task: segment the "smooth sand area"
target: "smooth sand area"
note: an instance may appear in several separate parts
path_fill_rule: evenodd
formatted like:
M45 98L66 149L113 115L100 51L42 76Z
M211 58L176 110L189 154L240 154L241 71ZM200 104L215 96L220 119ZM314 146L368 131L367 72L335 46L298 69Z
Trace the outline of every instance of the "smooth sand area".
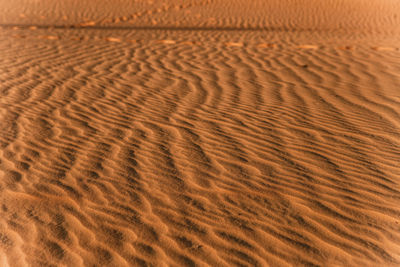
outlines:
M0 266L325 266L400 266L400 2L396 0L196 0L181 1L97 0L0 0Z

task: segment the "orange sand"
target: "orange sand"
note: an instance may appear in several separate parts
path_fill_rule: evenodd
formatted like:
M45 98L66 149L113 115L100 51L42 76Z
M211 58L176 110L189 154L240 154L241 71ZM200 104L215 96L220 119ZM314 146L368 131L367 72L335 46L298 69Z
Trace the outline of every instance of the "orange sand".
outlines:
M16 0L0 1L0 168L0 266L400 266L400 2L396 0L253 0L191 0L187 1L91 0Z

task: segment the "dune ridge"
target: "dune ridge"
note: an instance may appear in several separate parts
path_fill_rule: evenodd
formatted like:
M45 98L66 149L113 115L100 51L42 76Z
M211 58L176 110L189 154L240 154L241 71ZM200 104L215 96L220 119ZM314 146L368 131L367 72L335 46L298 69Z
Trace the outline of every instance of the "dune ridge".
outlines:
M13 16L12 5L3 1L0 5L10 12L1 15L0 49L0 264L7 266L398 266L400 262L400 99L400 57L395 25L399 8L395 1L371 1L351 16L341 19L344 34L332 29L330 20L313 31L325 17L327 8L316 1L302 2L310 8L304 15L284 16L295 12L294 1L256 1L250 5L243 1L230 1L224 18L222 6L228 1L167 1L169 7L153 13L163 6L159 1L148 2L115 0L97 6L98 1L44 1L30 9L29 2L20 0L13 5L22 7L24 16ZM337 0L326 3L335 5L335 12L357 5L347 1ZM143 15L134 22L140 28L124 29L135 9ZM64 5L78 6L89 7L64 16ZM161 29L180 19L181 30ZM249 27L269 27L275 24L280 30L248 30ZM209 16L204 19L191 16L195 11ZM274 10L278 13L267 17L263 11ZM207 31L185 28L206 26ZM126 4L125 9L115 7L115 3ZM80 27L55 27L59 25L76 25ZM390 17L383 19L382 11ZM45 23L37 23L44 16Z

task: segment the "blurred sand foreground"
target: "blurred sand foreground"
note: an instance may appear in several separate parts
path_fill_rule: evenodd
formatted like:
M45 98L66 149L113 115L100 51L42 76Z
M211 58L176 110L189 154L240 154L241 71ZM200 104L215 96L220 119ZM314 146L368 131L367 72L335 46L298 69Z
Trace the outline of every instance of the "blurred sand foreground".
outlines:
M191 0L187 1L91 0L0 0L0 266L400 266L400 2L396 0Z

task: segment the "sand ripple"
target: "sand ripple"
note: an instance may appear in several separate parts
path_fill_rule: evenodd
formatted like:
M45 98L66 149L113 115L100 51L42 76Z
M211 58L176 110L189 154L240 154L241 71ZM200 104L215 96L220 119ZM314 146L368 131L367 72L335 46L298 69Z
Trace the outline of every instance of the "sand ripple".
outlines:
M310 34L220 31L145 31L127 32L90 29L95 23L87 22L82 29L1 29L0 41L0 266L330 266L396 266L400 264L400 143L399 52L393 44L361 39L344 44L338 37L310 39Z

